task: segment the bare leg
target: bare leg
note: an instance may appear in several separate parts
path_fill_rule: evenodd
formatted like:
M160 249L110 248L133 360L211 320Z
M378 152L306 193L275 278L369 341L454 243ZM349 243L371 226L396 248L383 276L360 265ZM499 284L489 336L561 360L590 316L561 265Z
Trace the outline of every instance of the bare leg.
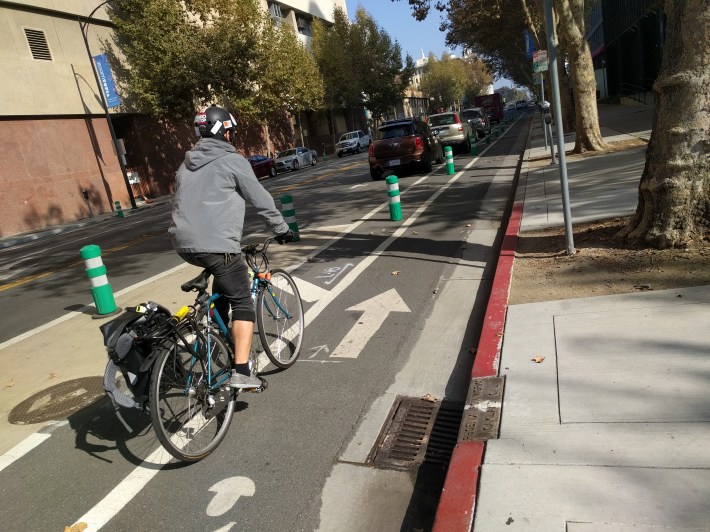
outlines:
M233 320L232 325L232 335L234 340L235 364L248 364L252 341L254 328L254 323L250 321L245 321Z

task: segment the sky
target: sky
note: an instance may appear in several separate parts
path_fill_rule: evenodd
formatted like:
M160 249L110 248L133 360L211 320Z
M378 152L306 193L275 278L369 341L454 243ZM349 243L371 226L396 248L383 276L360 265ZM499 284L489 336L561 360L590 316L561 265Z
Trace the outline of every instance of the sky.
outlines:
M445 33L438 30L442 14L433 7L425 21L419 22L412 15L411 8L407 0L346 0L349 19L353 19L358 6L362 6L387 33L401 45L404 57L408 52L414 60L422 57L422 49L426 57L433 52L437 58L441 58L443 52L452 53L459 57L463 56L461 46L453 49L447 48L445 44ZM501 79L494 82L495 88L513 85L508 79Z

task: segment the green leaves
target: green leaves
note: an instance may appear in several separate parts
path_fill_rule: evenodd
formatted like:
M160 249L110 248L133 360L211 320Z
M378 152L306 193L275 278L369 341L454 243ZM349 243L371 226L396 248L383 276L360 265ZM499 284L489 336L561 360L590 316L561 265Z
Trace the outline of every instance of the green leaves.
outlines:
M226 106L242 117L260 121L277 114L315 108L322 104L322 81L312 58L289 27L275 27L268 13L262 10L257 0L186 0L182 3L171 0L115 0L117 9L113 20L116 25L116 45L123 57L123 79L119 80L139 110L158 116L192 116L198 107L210 103Z
M343 107L359 107L364 105L376 119L386 114L389 108L401 102L406 88L409 84L414 73L414 63L409 55L402 61L401 47L381 28L363 8L358 8L354 22L350 22L344 12L337 7L334 13L334 25L330 28L319 22L313 24L313 53L319 69L323 76L326 106L331 109Z
M461 59L444 56L439 62L432 53L429 57L422 79L421 89L434 99L436 107L446 107L459 104L465 100L472 104L474 97L482 93L485 88L492 82L492 77L487 66L483 61L476 59Z

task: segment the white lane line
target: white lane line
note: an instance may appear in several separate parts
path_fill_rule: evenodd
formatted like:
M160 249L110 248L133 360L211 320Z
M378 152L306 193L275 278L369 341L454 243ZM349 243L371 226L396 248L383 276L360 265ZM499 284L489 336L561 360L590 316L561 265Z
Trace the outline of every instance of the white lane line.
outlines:
M32 336L70 319L85 311L95 308L95 304L91 303L86 305L75 311L64 315L43 325L10 339L0 344L0 350L10 346ZM119 297L122 295L173 273L188 266L186 262L175 267L131 286L125 288L114 294L114 297Z
M99 530L135 497L143 488L173 457L161 446L154 451L95 506L74 523L87 523L87 530L94 532Z
M17 445L8 451L0 457L0 471L1 471L42 443L42 442L51 437L51 434L37 432L29 436Z

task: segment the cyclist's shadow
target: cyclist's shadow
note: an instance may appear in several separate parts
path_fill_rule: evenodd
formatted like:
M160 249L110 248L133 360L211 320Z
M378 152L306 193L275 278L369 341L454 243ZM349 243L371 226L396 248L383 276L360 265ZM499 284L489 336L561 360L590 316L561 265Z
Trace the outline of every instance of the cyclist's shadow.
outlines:
M150 415L137 409L121 408L121 415L126 425L117 417L111 402L106 396L95 403L67 417L70 427L76 432L75 441L76 448L99 460L112 464L119 456L130 463L151 469L171 469L180 468L191 464L187 462L178 462L173 459L167 465L163 462L159 463L151 463L146 460L153 452L161 446L152 428ZM237 400L235 411L235 415L247 408L249 403ZM168 457L168 451L162 450Z

